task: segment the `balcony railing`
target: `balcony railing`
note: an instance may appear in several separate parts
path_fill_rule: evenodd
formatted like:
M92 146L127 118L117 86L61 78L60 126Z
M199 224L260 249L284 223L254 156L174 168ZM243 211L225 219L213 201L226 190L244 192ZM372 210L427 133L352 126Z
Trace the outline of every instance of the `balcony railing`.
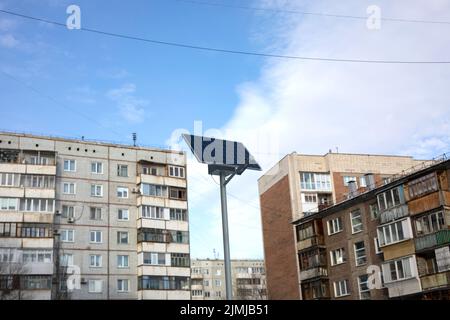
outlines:
M297 242L297 250L301 251L302 250L309 248L313 246L320 245L324 245L324 240L323 236L316 235L316 236L311 237Z
M450 285L450 272L442 272L444 273L439 273L425 276L421 277L421 282L423 292L424 291L438 288L442 287L446 287Z
M381 213L380 218L380 220L381 224L382 224L399 219L408 215L408 206L406 205L401 205L394 207L385 211Z
M326 268L322 267L318 267L314 268L306 270L300 272L300 280L302 281L319 277L326 277L328 276L328 272Z
M442 230L431 234L430 234L416 238L415 241L416 251L420 251L423 250L450 243L450 230Z

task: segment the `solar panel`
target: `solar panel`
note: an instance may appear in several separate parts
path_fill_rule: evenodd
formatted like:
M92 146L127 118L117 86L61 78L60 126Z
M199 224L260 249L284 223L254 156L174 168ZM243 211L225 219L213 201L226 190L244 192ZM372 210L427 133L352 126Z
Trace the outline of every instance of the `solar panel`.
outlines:
M260 171L261 167L243 144L235 141L231 141L208 137L184 134L182 136L197 159L201 163L208 164L209 168L210 174L217 174L221 171L226 171L241 174L247 169Z

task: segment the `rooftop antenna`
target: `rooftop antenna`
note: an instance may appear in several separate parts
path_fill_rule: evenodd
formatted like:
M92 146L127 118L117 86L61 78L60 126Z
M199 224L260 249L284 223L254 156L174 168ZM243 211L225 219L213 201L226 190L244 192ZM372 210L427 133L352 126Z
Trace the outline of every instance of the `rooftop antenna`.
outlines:
M336 147L336 153L339 153L339 150L337 146Z
M261 171L262 169L242 143L234 141L229 141L213 138L186 134L182 134L183 138L199 162L208 165L208 173L211 175L216 175L220 177L220 191L221 197L222 219L224 254L225 280L226 284L226 300L232 300L232 290L231 267L229 240L227 203L226 186L235 175L240 175L246 170L252 170Z
M137 135L136 133L132 133L133 141L133 146L136 147Z

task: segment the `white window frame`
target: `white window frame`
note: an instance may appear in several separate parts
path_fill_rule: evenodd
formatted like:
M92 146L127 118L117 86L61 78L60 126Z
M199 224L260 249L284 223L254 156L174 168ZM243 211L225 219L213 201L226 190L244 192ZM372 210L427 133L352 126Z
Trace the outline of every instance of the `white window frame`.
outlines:
M91 230L90 233L89 239L89 243L96 244L101 244L103 239L102 231L100 230ZM94 233L94 239L93 241L92 236ZM98 235L100 235L100 239L98 239Z
M90 268L101 268L102 266L102 255L98 254L91 254L93 255L89 255L89 264ZM94 264L92 263L94 260Z
M117 231L117 244L122 245L128 245L130 240L129 237L129 232L127 231ZM123 238L118 235L120 234L127 234L127 241L128 242L124 243L118 240Z
M334 293L336 298L338 298L350 295L348 288L348 280L339 280L341 281L336 281L333 283L334 289ZM343 289L345 289L345 292L343 292ZM338 292L338 288L339 290L339 295Z
M405 257L387 262L382 264L383 273L383 277L386 284L391 283L402 281L413 278L417 276L417 272L416 261L414 256L408 256L410 257ZM394 264L396 279L392 279L391 266L392 262ZM399 275L400 265L404 274L400 279ZM404 271L409 271L409 275L408 273Z
M355 182L357 187L358 187L358 182L357 182L358 180L356 176L343 176L343 180L344 186L348 186L350 181L354 181Z
M68 195L76 195L76 183L74 182L63 182L63 194ZM71 191L71 186L73 186L73 192L69 192ZM66 193L66 184L68 189Z
M331 266L334 266L342 264L346 262L345 255L345 249L343 248L336 248L338 249L330 250L330 256ZM339 251L339 255L334 254L337 253L338 253Z
M94 174L103 174L103 162L95 161L93 162L91 162L91 173ZM99 170L99 166L100 168L102 170ZM95 170L93 170L94 168L95 166Z
M328 235L333 235L343 231L343 222L341 217L336 217L338 218L331 219L327 221ZM338 230L335 230L335 228L338 228ZM338 224L337 221L340 221Z
M89 210L89 220L94 221L101 221L103 217L102 216L102 208L100 207L90 207ZM92 211L94 208L94 217L92 217ZM99 218L97 220L97 216L98 214Z
M383 253L383 252L380 247L378 237L375 237L374 240L375 254L379 254Z
M117 255L117 268L122 269L124 269L129 268L129 255ZM125 261L126 263L126 264L124 263Z
M73 243L75 240L75 230L71 229L64 229L60 231L62 232L61 233L60 238L61 242ZM69 234L73 235L70 237L73 239L69 240ZM63 237L63 235L64 234L67 236Z
M394 221L384 225L377 227L377 233L380 245L380 248L412 239L412 231L411 227L410 218ZM403 238L400 239L400 235L398 225L402 225L401 226ZM387 235L389 235L389 241L385 241L388 239ZM396 238L396 240L392 239Z
M355 234L363 231L364 227L363 226L362 214L360 209L359 209L351 212L350 213L350 218L352 230L352 234ZM354 224L354 219L357 219L357 215L359 215L359 219L362 221L358 224ZM360 228L360 230L356 229L355 231L355 228Z
M91 197L103 197L103 185L99 184L91 184ZM100 191L100 192L97 191L101 190Z
M370 289L368 285L369 280L369 276L367 275L361 275L357 277L358 287L359 294L360 300L367 300L371 298L367 298L363 299L362 294L368 292L370 296ZM363 290L361 289L361 285L363 284L366 283L367 287L367 290ZM367 276L367 278L366 282L362 282L361 281L361 277L363 276Z
M77 165L76 164L76 160L72 159L64 159L64 161L63 168L64 172L76 172ZM67 169L66 167L66 163L68 164ZM73 168L72 166L73 163Z
M65 253L61 255L61 265L67 267L75 266L74 265L74 257L72 253Z
M75 212L75 207L71 205L62 205L61 208L61 216L64 218L74 218ZM67 208L67 214L64 213L64 208Z
M129 177L129 166L124 164L118 164L117 167L117 176L120 177ZM122 175L122 169L125 168L126 168L126 175Z
M117 292L120 293L126 293L130 292L130 280L128 279L117 279ZM126 283L126 286L123 285ZM122 289L121 287L122 285Z
M359 242L355 242L353 245L355 260L355 265L358 266L362 266L367 264L367 253L366 246L364 241L357 241ZM357 249L356 246L357 243L363 243L363 245L364 245L362 249ZM361 251L364 251L364 255L362 257L358 257L357 254L357 253ZM358 263L358 259L362 259L363 257L365 261L362 263Z
M117 188L117 193L116 193L118 198L123 199L128 199L129 197L129 189L128 187L124 187L120 186L118 187Z
M180 166L169 166L169 177L184 178L185 178L185 168Z
M219 279L215 279L215 283L214 283L216 287L221 287L222 285L222 281Z
M117 216L117 220L120 221L129 221L130 217L129 216L129 209L119 208L118 207Z
M103 289L103 281L98 279L90 279L92 280L88 280L88 292L91 293L102 293Z

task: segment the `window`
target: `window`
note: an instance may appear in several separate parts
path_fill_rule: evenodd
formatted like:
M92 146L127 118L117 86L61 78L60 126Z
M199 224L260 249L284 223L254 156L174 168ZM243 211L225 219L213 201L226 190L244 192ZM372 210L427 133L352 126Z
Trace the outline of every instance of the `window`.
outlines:
M96 231L90 231L90 243L102 243L102 232L100 231L94 230Z
M222 296L221 291L216 291L215 293L215 297L220 298Z
M307 190L312 190L331 191L331 184L330 175L328 174L324 174L305 172L301 172L300 175L301 184L301 188Z
M102 209L98 207L90 207L90 220L101 220L102 218Z
M348 186L349 182L354 181L356 184L357 182L357 178L354 176L344 176L343 179L344 186Z
M190 290L189 277L167 276L139 276L138 279L138 290Z
M118 209L118 220L127 221L129 220L129 210L127 209Z
M118 279L117 282L117 292L129 292L129 287L130 281L127 279Z
M365 246L364 241L362 241L354 244L355 257L355 261L357 266L364 265L367 261Z
M361 176L359 179L359 186L362 187L367 187L366 180L365 176Z
M169 192L170 198L174 199L185 200L186 200L186 190L181 188L171 187L170 188L170 194Z
M69 172L75 172L76 170L76 161L74 160L64 160L64 171Z
M375 203L369 205L369 209L372 221L373 220L375 220L379 218L379 214L378 205Z
M377 254L381 254L382 252L381 248L380 247L379 241L377 237L375 237L374 240L375 253Z
M30 164L35 165L48 165L50 163L49 158L45 157L31 156L30 159Z
M408 188L410 197L413 198L417 197L424 194L438 190L438 184L437 179L435 173L432 173L427 175L420 178L414 180L408 183Z
M386 263L382 265L384 279L386 283L407 279L415 276L416 271L412 272L412 268L415 264L413 257L404 258Z
M416 219L415 223L416 227L417 236L429 234L443 229L447 229L447 225L445 222L444 214L443 210L438 212L435 212L421 217Z
M317 195L315 194L303 194L304 198L304 203L317 203Z
M26 275L21 279L22 281L22 288L26 290L34 290L51 289L52 281L51 276L42 276L30 275Z
M73 254L63 254L61 257L61 266L67 267L75 265L74 264Z
M61 216L64 218L74 218L74 208L73 206L63 205L62 208Z
M90 255L90 267L92 267L97 268L102 267L102 256L100 255Z
M142 174L151 175L160 176L164 175L164 169L160 167L153 167L143 166L142 169Z
M300 241L311 238L316 235L315 234L313 226L313 223L307 223L300 225L296 226L297 236L297 241Z
M403 189L401 186L394 188L387 191L378 195L377 197L378 203L379 208L381 212L392 208L396 206L404 203Z
M91 173L98 174L103 174L103 166L102 162L92 162L91 165Z
M356 211L351 212L351 219L352 231L353 235L355 233L361 232L363 229L362 219L360 210L356 210Z
M221 276L222 272L222 270L221 269L217 269L216 272L216 276Z
M166 265L166 254L164 253L158 253L148 252L144 252L144 264L151 265Z
M368 275L362 275L358 277L358 283L360 298L362 300L366 300L370 299L371 295L370 294L370 290L368 286Z
M40 199L30 198L22 198L20 201L20 210L22 211L39 212L49 212L53 213L54 211L54 200L52 199L44 199L38 198Z
M141 192L143 195L152 196L163 197L167 197L167 186L156 185L143 183L142 185L141 183Z
M210 292L209 291L205 291L204 293L204 297L207 298L211 297L210 296Z
M151 228L143 228L138 231L138 242L149 242L170 243L168 242L177 243L189 243L189 233L186 231L181 231L167 230Z
M203 294L202 290L192 290L192 296L195 297L199 297L203 296Z
M144 205L143 207L142 205L142 209L141 213L143 218L156 219L164 219L164 208L162 207L152 206L148 206Z
M183 167L171 166L169 166L169 176L171 177L175 177L184 178L185 176L185 171Z
M335 250L330 251L331 263L332 266L344 263L345 262L344 255L344 248L340 248Z
M128 268L129 266L129 256L127 255L118 255L117 258L117 267L120 268Z
M0 211L17 211L18 207L18 199L10 198L0 198Z
M26 249L22 251L22 259L23 263L37 262L40 263L52 263L52 258L53 254L51 250L42 250L30 249ZM0 256L0 258L0 263L2 260ZM73 262L73 257L72 260Z
M117 243L120 244L128 244L129 236L128 232L118 231L117 234Z
M187 210L185 209L177 209L171 208L170 211L170 220L185 221L187 221Z
M95 184L91 185L91 196L94 197L102 197L103 195L103 185L98 185Z
M124 187L118 187L117 190L117 197L120 198L128 198L128 194L129 194L128 188Z
M0 173L0 186L16 186L18 185L20 180L20 176L19 174L9 173Z
M378 235L379 242L381 247L388 245L408 239L412 238L412 234L410 225L409 218L408 219L402 220L378 227L377 231Z
M91 293L101 293L102 291L102 280L89 280L88 283L88 292Z
M74 183L70 183L67 182L63 183L63 193L66 194L70 194L72 195L76 193L76 184Z
M203 283L204 286L209 286L209 280L204 280Z
M189 254L177 253L171 253L171 266L174 267L190 267L190 259Z
M344 296L349 295L348 286L348 280L344 280L340 281L334 282L334 285L335 297L340 297Z
M73 230L69 230L65 229L67 230L61 230L61 241L64 242L74 242L75 231Z
M117 175L120 177L128 177L128 166L126 165L119 164L117 168Z
M217 280L216 278L215 282L215 286L220 287L222 285L221 280Z
M328 227L328 234L330 235L335 234L342 231L343 229L342 219L343 218L339 217L328 221L327 223Z

